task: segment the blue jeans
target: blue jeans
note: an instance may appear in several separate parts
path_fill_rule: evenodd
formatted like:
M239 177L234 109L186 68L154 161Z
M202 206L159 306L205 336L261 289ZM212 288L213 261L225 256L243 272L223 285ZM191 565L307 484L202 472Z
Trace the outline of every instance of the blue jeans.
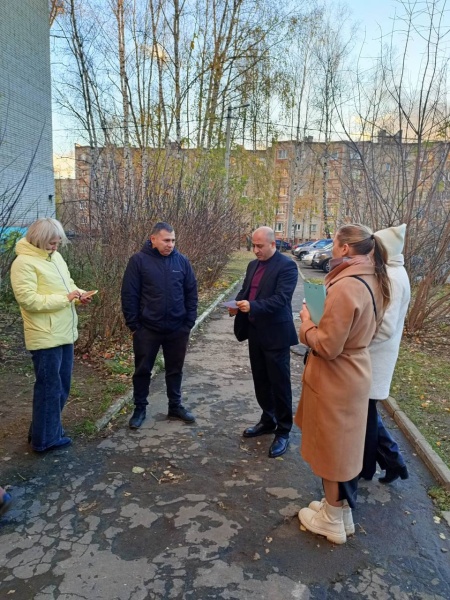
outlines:
M53 348L31 351L36 380L34 385L31 433L31 446L36 451L43 451L49 448L59 441L63 435L61 419L61 414L69 395L73 365L74 349L73 344L67 344Z

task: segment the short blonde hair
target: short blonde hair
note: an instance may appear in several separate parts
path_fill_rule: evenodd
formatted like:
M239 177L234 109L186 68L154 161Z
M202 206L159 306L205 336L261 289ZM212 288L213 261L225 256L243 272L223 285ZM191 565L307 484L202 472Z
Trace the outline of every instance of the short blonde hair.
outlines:
M51 218L41 218L30 225L26 234L26 240L35 247L45 250L49 242L54 238L60 238L62 247L69 243L62 225L58 220Z

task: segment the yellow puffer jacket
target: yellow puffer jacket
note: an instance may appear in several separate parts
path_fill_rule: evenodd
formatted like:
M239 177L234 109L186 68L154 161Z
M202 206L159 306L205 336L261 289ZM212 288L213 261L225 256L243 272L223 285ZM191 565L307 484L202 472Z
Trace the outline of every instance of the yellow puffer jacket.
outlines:
M66 344L73 344L78 337L77 325L78 319L75 308L74 302L69 302L67 295L74 290L78 289L71 277L67 266L61 255L56 251L51 254L32 245L23 238L18 241L15 249L17 256L11 267L11 282L15 297L20 307L24 325L25 342L27 350L34 350L51 348Z

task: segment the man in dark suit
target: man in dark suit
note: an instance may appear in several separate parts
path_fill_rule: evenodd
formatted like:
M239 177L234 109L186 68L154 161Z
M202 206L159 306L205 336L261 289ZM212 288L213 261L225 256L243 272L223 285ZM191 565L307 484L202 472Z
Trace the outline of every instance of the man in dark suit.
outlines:
M235 334L239 342L248 339L249 345L249 355L257 400L262 410L260 421L254 426L246 428L242 436L251 437L274 433L275 437L269 451L269 457L277 457L285 453L289 444L289 434L292 427L292 394L290 376L290 346L298 344L298 340L293 321L291 301L298 279L298 269L294 261L276 250L274 231L268 227L260 227L253 233L252 240L253 251L257 259L249 263L243 285L236 298L237 309L230 309L230 314L236 315L234 326Z

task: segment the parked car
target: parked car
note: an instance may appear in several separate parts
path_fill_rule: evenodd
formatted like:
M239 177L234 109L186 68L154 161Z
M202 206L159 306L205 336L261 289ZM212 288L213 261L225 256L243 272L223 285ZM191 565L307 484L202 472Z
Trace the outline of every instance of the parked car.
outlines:
M288 250L291 250L292 247L290 243L283 240L277 239L276 240L276 248L282 252L284 252Z
M316 251L321 249L329 244L333 240L328 239L323 239L313 242L309 245L299 248L298 252L295 254L299 260L302 260L305 255L314 250Z
M292 254L296 255L301 248L307 246L311 245L314 242L312 241L305 241L307 242L300 243L293 246L292 251L291 249Z
M316 252L316 250L315 249L311 251L304 254L301 260L302 266L311 266L312 262L312 260Z
M319 269L321 268L324 272L328 273L330 270L330 261L332 257L332 248L333 244L331 243L325 247L321 250L314 253L311 263L311 267Z

